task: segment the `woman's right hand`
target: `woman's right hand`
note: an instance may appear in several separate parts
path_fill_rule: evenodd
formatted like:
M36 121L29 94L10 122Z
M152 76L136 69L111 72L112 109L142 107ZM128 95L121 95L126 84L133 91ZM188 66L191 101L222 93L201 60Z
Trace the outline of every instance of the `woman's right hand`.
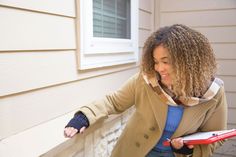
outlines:
M69 122L64 129L64 136L68 138L72 138L75 134L79 133L83 133L88 126L89 128L89 123L88 119L82 112L78 112Z
M67 138L71 138L75 135L77 134L78 130L79 129L77 129L73 127L66 127L64 130L64 136ZM80 133L83 133L86 128L85 126L83 127L79 130L79 134Z

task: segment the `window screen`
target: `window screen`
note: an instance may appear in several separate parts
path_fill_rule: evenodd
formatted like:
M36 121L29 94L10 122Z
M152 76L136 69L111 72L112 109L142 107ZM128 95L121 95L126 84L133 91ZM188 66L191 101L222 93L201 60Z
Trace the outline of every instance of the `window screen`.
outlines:
M93 0L93 35L94 37L115 38L130 39L131 37L131 32L130 34L131 26L131 21L130 15L131 9L130 4L130 0Z

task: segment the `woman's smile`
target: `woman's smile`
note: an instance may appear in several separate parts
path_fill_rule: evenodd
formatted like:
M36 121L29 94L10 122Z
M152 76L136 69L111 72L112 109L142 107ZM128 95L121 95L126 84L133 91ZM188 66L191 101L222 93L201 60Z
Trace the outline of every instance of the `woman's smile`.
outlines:
M161 45L157 47L156 47L153 52L153 56L155 64L154 67L156 71L160 74L162 83L169 87L172 85L172 80L171 75L170 75L172 71L172 67L170 63L169 53L168 50Z

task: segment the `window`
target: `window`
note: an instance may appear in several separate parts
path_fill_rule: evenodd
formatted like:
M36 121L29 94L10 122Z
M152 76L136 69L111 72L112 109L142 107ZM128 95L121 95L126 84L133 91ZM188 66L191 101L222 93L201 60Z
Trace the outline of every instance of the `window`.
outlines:
M79 53L79 69L89 69L99 67L109 66L128 63L136 62L138 58L138 4L138 0L78 0L79 12L77 18L78 41Z
M94 37L113 38L130 39L130 0L93 0L93 35Z

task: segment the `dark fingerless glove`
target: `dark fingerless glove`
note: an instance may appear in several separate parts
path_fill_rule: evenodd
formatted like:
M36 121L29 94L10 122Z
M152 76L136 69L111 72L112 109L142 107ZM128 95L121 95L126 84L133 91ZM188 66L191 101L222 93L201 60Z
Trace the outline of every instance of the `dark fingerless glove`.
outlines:
M79 133L79 131L80 129L85 126L86 128L89 127L89 122L86 116L81 112L78 113L74 115L74 116L65 127L72 127L77 129Z
M175 149L170 142L170 146L172 150L172 151L179 154L190 155L193 153L193 148L191 149L187 147L188 146L184 144L182 148L178 149Z

